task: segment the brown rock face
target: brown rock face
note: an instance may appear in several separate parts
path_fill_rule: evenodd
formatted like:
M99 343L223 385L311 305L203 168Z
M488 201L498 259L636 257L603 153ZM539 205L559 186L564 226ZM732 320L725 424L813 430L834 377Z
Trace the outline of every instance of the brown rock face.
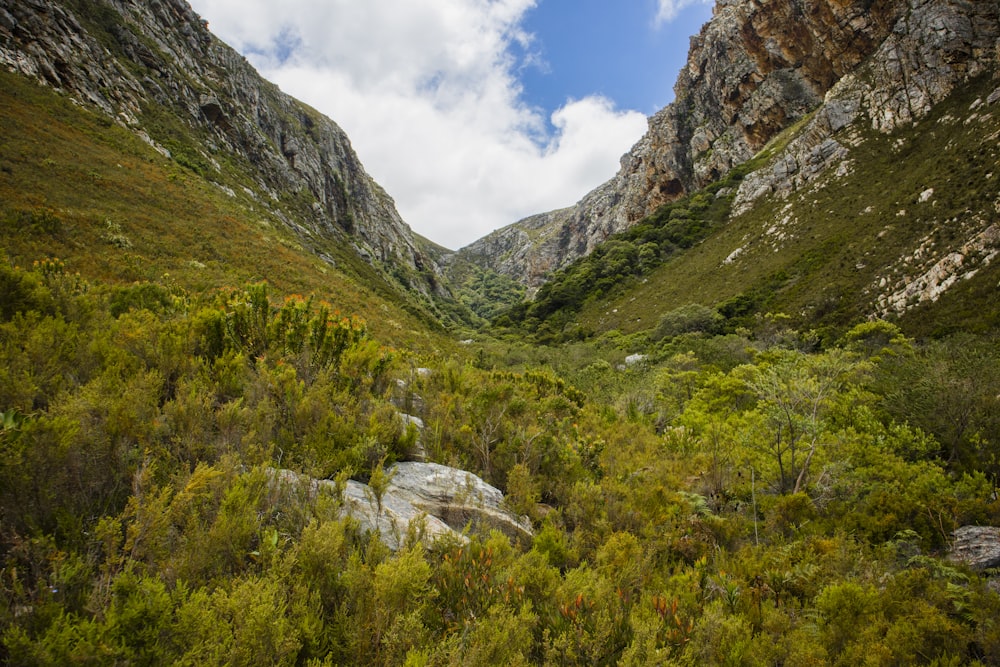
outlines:
M629 222L653 212L658 206L719 179L733 167L752 157L767 141L817 106L825 94L840 78L855 68L886 38L904 8L905 2L872 3L864 0L801 0L789 2L731 0L718 3L713 18L693 40L686 68L681 71L675 88L676 102L650 119L649 148L635 155L635 173L642 176L626 198Z
M537 229L540 215L515 224L513 228L534 227L526 248L515 245L519 236L506 228L460 251L486 258L485 266L517 278L536 288L544 279L541 267L559 268L586 253L612 233L624 230L662 205L720 179L734 167L750 159L779 133L819 107L821 120L810 129L810 138L778 173L804 178L821 170L838 148L829 142L831 133L867 113L882 132L920 117L958 82L996 61L996 40L999 35L996 2L961 0L718 0L712 19L691 42L688 61L675 86L676 101L650 118L648 132L622 159L620 173L571 208L545 215L550 228ZM834 88L846 90L848 80L861 93L828 99ZM505 251L499 256L487 256L484 250L501 240ZM757 183L757 195L768 191L770 181Z

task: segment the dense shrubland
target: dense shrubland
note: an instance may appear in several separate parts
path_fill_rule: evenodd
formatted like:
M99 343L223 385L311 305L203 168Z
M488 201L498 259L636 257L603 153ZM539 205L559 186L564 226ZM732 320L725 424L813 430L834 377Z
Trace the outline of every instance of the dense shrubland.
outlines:
M28 271L0 264L0 620L3 660L11 664L839 664L1000 664L1000 598L981 576L942 559L955 526L997 522L1000 362L996 340L962 337L918 346L886 322L861 323L833 346L783 327L780 316L761 320L757 329L722 333L712 312L681 312L650 336L611 336L557 348L531 348L512 342L482 343L462 358L419 357L374 341L362 322L315 298L279 297L262 284L198 294L160 283L94 284L69 274L58 260L44 260ZM276 490L265 469L278 465L319 477L364 479L412 453L418 436L430 459L470 469L506 491L509 507L532 518L536 535L530 543L512 543L500 534L473 536L470 543L411 541L395 554L341 515L336 495L316 497ZM397 413L418 415L427 427L419 435ZM625 354L638 351L646 357L625 365Z

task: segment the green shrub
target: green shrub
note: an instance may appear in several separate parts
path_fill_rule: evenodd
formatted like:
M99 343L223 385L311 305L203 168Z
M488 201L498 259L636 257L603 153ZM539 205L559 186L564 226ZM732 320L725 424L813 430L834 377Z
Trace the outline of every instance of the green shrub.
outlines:
M721 328L723 317L713 308L699 304L688 304L668 312L663 315L656 327L650 335L651 340L656 341L666 338L670 338L687 333L717 333Z

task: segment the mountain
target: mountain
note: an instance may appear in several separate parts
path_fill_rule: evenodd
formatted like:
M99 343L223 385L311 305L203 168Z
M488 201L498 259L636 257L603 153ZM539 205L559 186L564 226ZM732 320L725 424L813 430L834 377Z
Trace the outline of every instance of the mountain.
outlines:
M691 111L717 109L690 128L716 127L709 151L684 158L694 135L676 149L677 166L645 149L651 181L637 181L632 195L645 216L548 277L529 302L524 285L412 235L362 169L336 125L264 83L181 3L152 0L0 0L0 345L0 665L829 665L1000 665L1000 299L999 241L1000 115L995 3L914 3L903 13L847 3L727 2L694 46L719 76L739 76L740 51L708 39L727 16L758 16L734 36L804 64L740 107L705 87ZM826 69L810 36L829 23L840 68ZM464 305L495 321L456 342ZM724 110L768 120L769 141L724 118ZM538 241L568 211L540 217L523 232ZM867 59L847 48L854 30L875 49ZM435 271L447 262L460 304ZM607 187L607 210L624 197Z
M713 17L692 40L687 64L675 85L675 102L651 117L647 134L622 159L618 174L570 208L531 217L499 230L461 250L456 259L518 280L534 291L555 271L592 252L614 234L627 230L667 205L725 178L770 147L766 160L758 159L736 195L734 217L775 196L780 199L844 163L856 148L850 137L890 137L900 130L917 126L938 104L966 83L996 71L1000 12L996 3L961 0L896 0L872 3L868 0L800 0L786 3L724 0L717 3ZM978 247L987 225L970 226L955 243L932 253L936 263L970 242ZM778 136L783 136L781 150L772 150ZM917 251L915 238L903 255ZM921 191L934 187L929 180Z
M83 107L99 110L146 141L160 153L212 183L231 198L270 215L291 231L298 241L332 266L344 252L358 255L390 280L433 300L450 298L433 257L437 251L402 221L391 198L365 171L344 132L332 121L263 80L244 58L211 34L206 23L182 0L121 1L91 0L1 0L0 5L0 64L67 95Z
M760 154L708 188L662 207L657 213L604 242L589 255L554 273L529 302L510 312L512 317L555 336L647 332L676 317L692 304L716 310L724 319L723 330L756 329L769 313L784 313L795 327L823 331L829 341L860 320L877 318L895 321L909 336L938 336L958 331L986 331L1000 327L996 288L1000 278L996 174L1000 172L1000 83L988 73L961 84L917 123L884 135L866 123L849 125L817 144L810 130L821 116L817 114L783 132Z

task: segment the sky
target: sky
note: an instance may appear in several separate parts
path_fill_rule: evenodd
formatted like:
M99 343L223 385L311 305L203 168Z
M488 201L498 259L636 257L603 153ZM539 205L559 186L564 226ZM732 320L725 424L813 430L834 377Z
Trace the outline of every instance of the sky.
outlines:
M188 0L217 36L247 57L263 76L332 119L345 130L367 171L392 196L402 217L418 234L454 250L526 216L572 205L617 172L620 158L646 132L646 118L673 100L673 84L686 59L690 39L711 16L711 0L281 0Z

